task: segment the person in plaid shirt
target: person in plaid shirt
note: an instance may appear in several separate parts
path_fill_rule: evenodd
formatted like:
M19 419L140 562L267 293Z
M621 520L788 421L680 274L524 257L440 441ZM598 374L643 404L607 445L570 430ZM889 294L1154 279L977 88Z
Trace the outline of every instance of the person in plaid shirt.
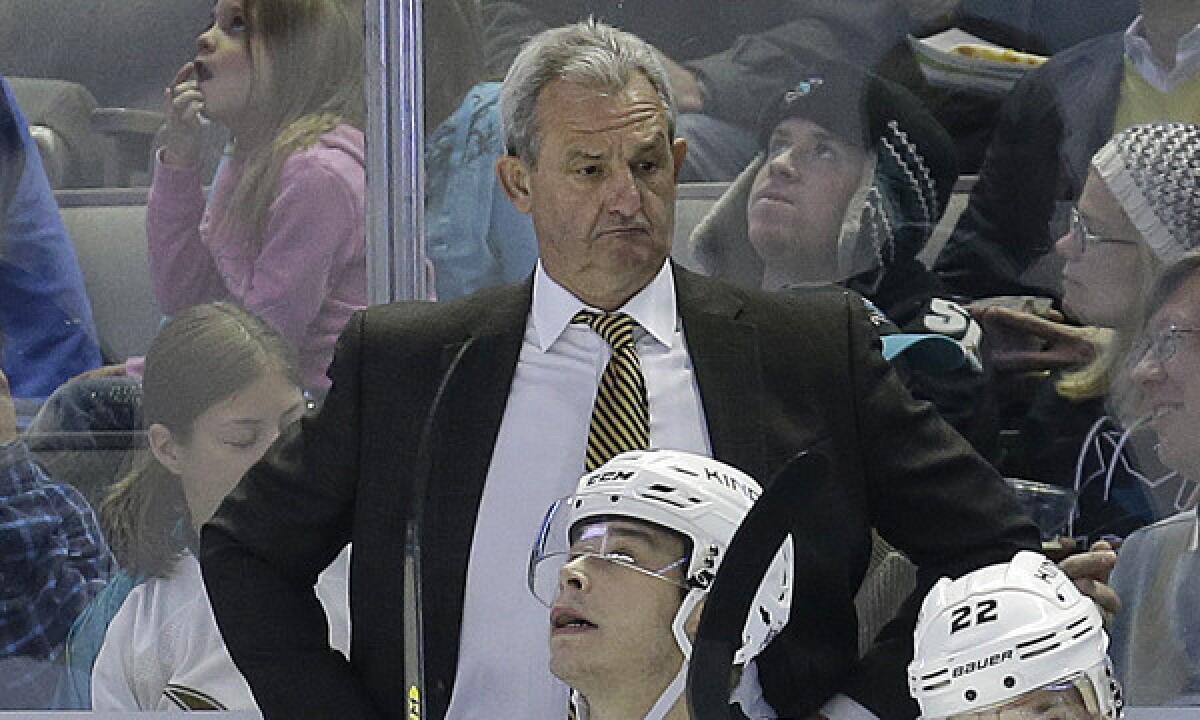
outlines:
M45 708L62 672L63 642L76 616L105 585L118 567L100 530L94 512L79 492L70 486L52 481L33 461L25 444L17 436L16 419L7 378L0 372L0 709L30 709Z

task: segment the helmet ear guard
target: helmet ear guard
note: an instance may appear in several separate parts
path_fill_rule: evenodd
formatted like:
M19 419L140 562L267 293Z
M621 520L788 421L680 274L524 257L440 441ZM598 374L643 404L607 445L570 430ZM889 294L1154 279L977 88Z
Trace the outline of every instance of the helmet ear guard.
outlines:
M910 694L918 701L924 718L939 718L991 708L1042 688L1076 682L1097 716L1116 719L1120 713L1120 693L1107 656L1108 639L1103 629L1099 611L1051 561L1036 553L1020 551L1010 563L981 568L957 580L941 579L925 598L914 634L914 658L909 667Z

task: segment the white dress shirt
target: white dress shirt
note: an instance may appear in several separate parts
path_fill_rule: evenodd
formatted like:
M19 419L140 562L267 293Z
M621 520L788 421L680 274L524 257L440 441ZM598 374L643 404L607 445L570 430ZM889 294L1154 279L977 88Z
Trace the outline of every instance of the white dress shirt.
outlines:
M1200 25L1181 37L1177 44L1175 66L1170 70L1165 69L1155 58L1149 43L1144 37L1142 16L1138 15L1125 33L1124 38L1126 55L1139 74L1153 87L1163 93L1168 93L1192 78L1200 67Z
M612 352L607 342L587 326L570 323L577 311L590 308L548 276L539 263L534 276L533 300L516 369L482 495L468 567L457 676L447 717L452 720L565 718L569 690L549 672L549 611L532 596L526 585L528 559L534 537L551 502L572 493L583 470L589 422L599 380ZM678 449L712 455L697 384L676 308L674 278L666 262L654 281L620 308L640 323L634 337L647 387L651 447Z

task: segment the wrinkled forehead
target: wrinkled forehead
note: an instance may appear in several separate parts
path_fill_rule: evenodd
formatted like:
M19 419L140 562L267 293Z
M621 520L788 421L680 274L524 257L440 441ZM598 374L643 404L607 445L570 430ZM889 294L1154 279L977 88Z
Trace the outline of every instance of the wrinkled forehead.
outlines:
M781 118L762 140L768 144L796 144L804 141L823 140L834 141L848 148L864 149L862 132L855 123L845 120L838 122L822 113L807 114L802 112L795 112ZM840 110L839 115L844 119L851 108Z
M1077 204L1078 211L1092 227L1088 228L1095 232L1133 239L1140 239L1141 235L1133 224L1107 182L1093 166L1089 166L1089 172Z

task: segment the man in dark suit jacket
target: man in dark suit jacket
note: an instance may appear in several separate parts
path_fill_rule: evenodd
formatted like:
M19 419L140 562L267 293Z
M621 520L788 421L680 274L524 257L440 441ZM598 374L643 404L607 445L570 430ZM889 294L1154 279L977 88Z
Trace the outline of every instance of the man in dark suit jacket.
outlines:
M934 266L948 289L969 299L1010 294L1060 295L1060 265L1052 251L1057 232L1066 231L1066 210L1081 194L1092 155L1124 126L1115 126L1118 108L1132 76L1144 74L1140 66L1152 63L1169 72L1173 66L1158 59L1164 54L1173 60L1181 37L1196 27L1200 14L1196 4L1154 0L1141 0L1141 13L1132 31L1095 37L1059 54L1018 82L1005 102L983 165L967 206ZM1140 111L1151 114L1139 122L1163 121L1198 122L1198 117L1175 117L1169 112L1146 106ZM1131 60L1128 37L1143 40L1148 48L1137 63ZM1195 78L1195 64L1183 66Z
M670 265L675 184L687 144L674 137L670 88L651 48L630 35L591 22L548 31L531 41L508 74L502 99L509 153L498 165L500 181L519 210L532 214L542 257L531 281L442 304L395 304L356 314L343 335L330 372L334 384L319 414L292 427L231 495L203 534L202 565L215 613L231 652L267 717L403 717L404 540L412 507L421 507L425 717L559 717L545 662L546 616L522 589L523 579L497 575L491 566L511 560L491 547L519 536L526 545L535 529L516 518L529 504L540 519L547 484L572 483L582 466L592 389L580 393L566 378L584 376L593 389L608 354L587 327L567 324L576 309L625 312L638 319L637 352L645 374L651 444L695 447L764 480L801 449L827 455L837 482L814 487L811 503L827 511L793 529L797 566L822 582L796 586L791 625L756 661L764 696L781 717L805 717L819 711L836 718L865 708L881 717L912 717L904 676L919 599L937 578L997 562L1037 543L1037 534L996 475L926 404L913 402L880 354L879 342L856 295L828 294L795 297L737 289ZM853 596L869 563L872 526L919 565L918 588L866 657L858 659ZM317 574L349 540L354 542L351 576L352 650L350 661L330 650L312 585ZM539 631L526 638L511 634L530 614ZM543 336L556 312L559 322L552 342ZM516 588L531 607L506 597ZM562 348L594 348L574 357ZM562 371L574 359L581 372Z
M1026 275L1039 259L1053 257L1054 236L1051 225L1057 208L1073 202L1081 192L1091 157L1112 135L1112 122L1120 87L1124 53L1121 33L1091 39L1057 56L1019 82L1004 103L978 182L973 187L969 202L934 267L948 289L963 296L975 298L1009 294L1058 294L1057 266L1033 277Z

